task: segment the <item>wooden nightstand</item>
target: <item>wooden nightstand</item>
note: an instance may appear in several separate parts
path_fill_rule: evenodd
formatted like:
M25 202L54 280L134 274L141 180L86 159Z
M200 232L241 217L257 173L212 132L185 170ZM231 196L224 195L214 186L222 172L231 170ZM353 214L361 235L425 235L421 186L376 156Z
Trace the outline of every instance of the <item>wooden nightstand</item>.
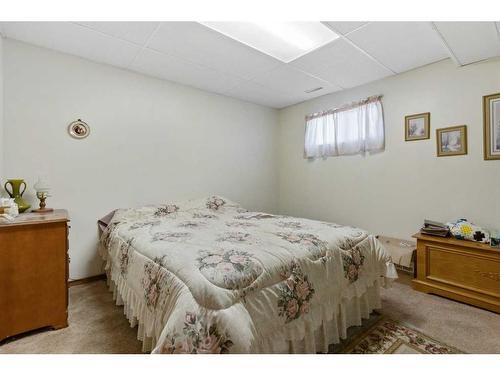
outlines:
M8 337L32 330L44 327L51 327L55 329L67 327L68 287L68 215L66 210L57 210L45 214L29 213L19 215L13 223L0 223L0 341Z
M417 277L412 282L414 289L424 292L436 294L500 313L500 249L493 248L486 244L469 241L430 236L418 233L413 236L417 241Z

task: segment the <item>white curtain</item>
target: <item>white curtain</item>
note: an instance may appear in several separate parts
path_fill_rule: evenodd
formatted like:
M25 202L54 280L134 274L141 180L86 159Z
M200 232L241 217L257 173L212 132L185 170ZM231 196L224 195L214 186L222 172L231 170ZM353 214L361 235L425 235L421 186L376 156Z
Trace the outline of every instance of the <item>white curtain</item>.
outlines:
M383 111L381 97L371 97L361 102L349 105L342 108L312 115L306 117L306 124L304 157L311 158L359 154L384 150L385 145Z

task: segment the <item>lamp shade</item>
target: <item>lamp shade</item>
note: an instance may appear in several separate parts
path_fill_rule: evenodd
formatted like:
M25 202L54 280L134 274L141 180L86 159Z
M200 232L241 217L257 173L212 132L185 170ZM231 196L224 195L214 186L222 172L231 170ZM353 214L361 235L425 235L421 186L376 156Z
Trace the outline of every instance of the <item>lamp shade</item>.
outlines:
M46 192L50 191L50 185L49 185L47 180L41 177L39 177L37 182L34 185L34 189L38 192Z

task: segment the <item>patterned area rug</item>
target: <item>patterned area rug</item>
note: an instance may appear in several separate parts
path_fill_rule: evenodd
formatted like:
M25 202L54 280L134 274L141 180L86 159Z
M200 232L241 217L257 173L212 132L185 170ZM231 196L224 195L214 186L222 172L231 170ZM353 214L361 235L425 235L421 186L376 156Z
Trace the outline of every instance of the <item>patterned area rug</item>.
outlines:
M345 354L457 354L464 353L457 349L429 337L415 330L409 328L396 321L382 319L369 329L359 335L350 342L341 352Z

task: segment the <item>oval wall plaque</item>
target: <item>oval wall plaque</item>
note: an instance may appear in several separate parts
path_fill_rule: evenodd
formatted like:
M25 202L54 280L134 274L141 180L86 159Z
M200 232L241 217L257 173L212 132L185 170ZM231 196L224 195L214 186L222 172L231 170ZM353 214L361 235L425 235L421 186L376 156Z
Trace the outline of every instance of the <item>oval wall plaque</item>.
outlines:
M69 133L73 138L80 139L86 138L89 134L90 133L90 129L87 123L86 123L80 119L77 120L72 122L71 122L68 127L68 131Z

